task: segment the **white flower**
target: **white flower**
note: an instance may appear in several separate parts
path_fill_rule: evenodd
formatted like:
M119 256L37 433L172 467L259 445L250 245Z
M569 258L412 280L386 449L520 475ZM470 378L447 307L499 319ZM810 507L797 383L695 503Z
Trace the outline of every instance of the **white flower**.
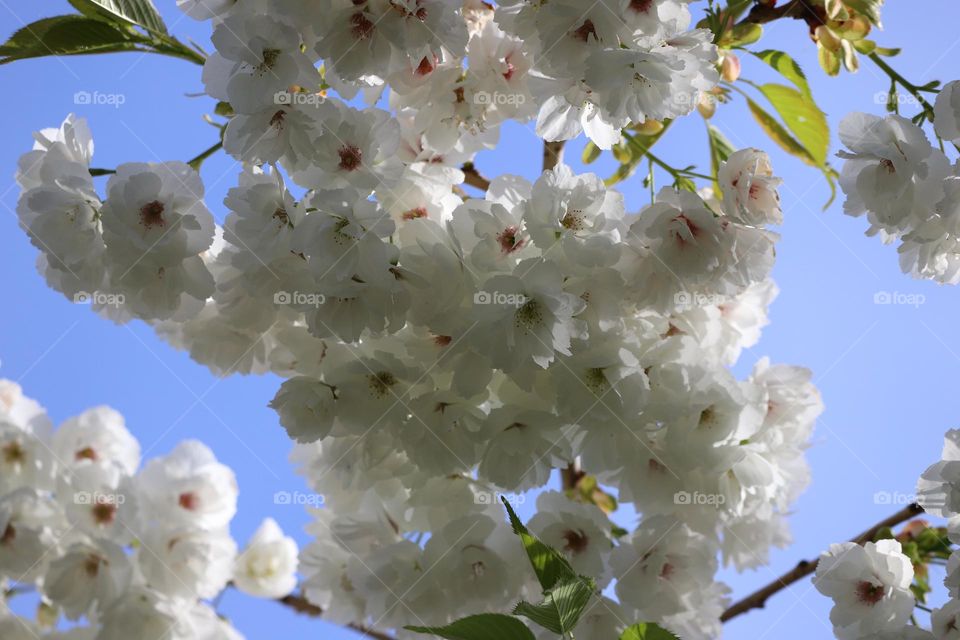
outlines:
M169 599L157 592L146 587L133 587L128 590L104 612L101 620L102 626L97 640L128 640L132 637L159 638L174 640L186 640L192 637L186 634L189 628L182 611L182 603Z
M848 115L841 123L839 133L842 141L851 150L840 154L846 161L841 172L840 184L847 198L844 204L844 212L855 217L868 211L868 220L874 228L892 234L897 234L926 219L933 207L943 196L942 180L949 174L949 162L942 152L931 147L923 131L904 118L894 115L884 118L858 113Z
M434 575L444 577L443 584L454 613L474 611L478 607L506 607L516 596L524 576L515 570L523 561L518 555L515 535L504 525L496 522L486 515L469 515L450 522L431 537L424 549L424 561Z
M234 564L237 552L236 544L227 532L182 528L169 528L161 525L147 529L142 539L142 546L138 554L139 565L145 579L151 587L168 596L186 599L211 599L222 591L233 576Z
M67 549L64 555L52 562L44 578L43 587L45 596L63 610L67 617L74 620L89 612L94 605L101 610L105 610L129 588L133 572L132 564L122 548L106 541L76 543Z
M161 164L127 164L119 166L108 183L108 198L102 210L102 216L108 263L111 268L111 285L125 296L125 309L147 318L166 318L179 313L188 313L188 304L192 305L194 314L200 309L200 303L214 292L213 278L198 255L213 244L214 220L202 201L203 186L197 173L184 163L170 162Z
M297 583L296 572L298 564L298 549L296 543L292 538L284 536L279 526L273 519L267 518L262 523L236 561L233 576L233 580L239 590L257 597L277 599L287 595L295 589Z
M270 405L279 415L281 423L291 438L298 442L314 442L326 437L332 428L336 409L336 393L332 386L316 379L304 376L298 376L284 381Z
M562 493L554 491L545 491L537 497L537 514L528 522L528 528L547 544L564 554L578 574L595 578L600 588L604 587L611 577L608 562L613 546L611 533L613 526L604 513L595 505L573 501Z
M129 475L135 474L140 462L140 444L126 428L123 416L115 410L106 406L99 406L87 410L78 416L69 419L63 423L55 433L53 439L53 449L60 461L69 466L74 467L87 462L116 463Z
M937 96L934 107L934 126L938 136L948 141L956 142L960 141L960 81L953 81L944 85Z
M19 581L32 581L44 574L47 564L56 557L54 553L66 524L62 510L50 496L30 488L21 488L0 497L0 575L13 577Z
M267 15L240 13L226 17L215 29L211 38L218 52L209 58L204 67L204 81L209 95L228 102L237 113L253 113L278 103L277 95L293 85L313 89L319 85L320 77L311 60L301 52L301 36L295 29Z
M960 600L952 598L942 607L934 609L931 615L931 623L932 635L938 640L957 640L960 636Z
M863 637L871 633L896 630L907 622L915 604L914 598L909 589L913 579L913 567L909 558L902 554L900 543L894 540L881 540L875 543L868 542L861 546L851 542L831 545L830 549L822 554L813 583L819 591L835 601L830 616L837 637L845 640Z
M769 157L765 152L755 149L742 149L732 154L719 168L718 180L723 196L724 212L733 219L748 225L759 226L770 224L782 224L783 220L779 194L776 189L782 182L781 178L774 177Z
M711 587L716 569L716 548L709 538L690 529L687 525L668 517L658 516L643 521L631 538L618 546L611 558L614 576L617 580L616 591L621 603L637 608L644 619L659 619L694 609L697 595Z
M584 308L582 299L562 291L562 277L553 265L538 258L532 258L518 263L512 275L495 276L484 282L474 300L475 317L480 324L469 337L489 355L495 365L509 372L531 362L544 369L559 353L569 355L571 338L580 333L580 326L574 316Z
M210 529L226 526L235 514L238 492L235 475L230 468L217 462L213 453L202 443L195 441L185 441L178 445L168 456L151 460L144 468L138 477L138 486L143 502L143 515L169 525L180 525L202 527Z
M0 496L21 487L49 489L53 486L56 470L56 457L51 454L49 445L45 438L5 420L0 420Z
M917 501L930 514L942 517L949 517L960 513L960 430L950 429L945 435L941 460L925 470L918 481L917 488Z

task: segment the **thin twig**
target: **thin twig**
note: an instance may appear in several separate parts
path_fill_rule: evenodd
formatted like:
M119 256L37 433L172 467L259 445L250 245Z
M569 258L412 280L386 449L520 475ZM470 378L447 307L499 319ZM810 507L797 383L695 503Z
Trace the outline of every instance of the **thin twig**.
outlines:
M819 564L819 558L814 560L802 560L792 569L760 589L734 604L723 613L720 620L725 622L743 613L756 608L763 608L767 599L771 596L814 572ZM858 545L872 540L881 529L894 526L911 519L924 511L917 503L912 503L900 511L882 520L851 540Z
M463 165L461 169L465 175L464 183L474 187L483 191L489 190L490 180L481 175L472 162L468 162Z
M276 601L298 613L312 617L321 617L323 609L307 601L305 596L291 594ZM394 637L386 633L369 628L358 624L352 623L345 626L352 630L362 634L366 637L381 640L395 640Z
M565 141L559 141L551 142L545 141L543 149L543 171L551 170L556 166L562 162Z

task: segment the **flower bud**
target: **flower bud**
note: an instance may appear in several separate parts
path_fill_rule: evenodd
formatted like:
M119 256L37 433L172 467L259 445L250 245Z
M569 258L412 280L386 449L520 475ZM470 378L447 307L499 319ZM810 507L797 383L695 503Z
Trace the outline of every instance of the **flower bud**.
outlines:
M728 82L734 82L740 77L741 69L741 64L739 58L735 55L729 52L726 52L723 57L720 68L720 72L722 79Z

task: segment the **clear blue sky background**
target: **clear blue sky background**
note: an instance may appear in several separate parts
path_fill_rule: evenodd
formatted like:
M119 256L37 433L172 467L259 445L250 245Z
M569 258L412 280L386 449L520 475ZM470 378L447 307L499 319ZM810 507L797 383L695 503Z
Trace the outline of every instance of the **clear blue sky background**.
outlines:
M120 409L149 457L164 454L185 438L200 438L239 474L240 510L231 530L244 542L264 516L272 516L303 544L307 516L300 507L274 505L273 493L305 489L287 461L290 444L267 405L280 382L275 376L214 379L207 370L159 341L143 323L115 326L48 289L34 267L36 252L18 227L14 213L18 190L13 181L16 159L31 146L30 131L59 124L70 110L89 118L96 141L95 166L113 167L122 162L188 159L211 144L216 132L200 119L214 102L186 95L203 92L198 67L178 60L135 54L24 61L0 68L4 99L0 104L0 299L0 376L16 379L60 421L98 403ZM899 272L895 249L863 236L865 221L843 217L839 203L821 213L829 192L819 173L772 147L739 103L722 108L714 121L737 145L767 148L786 183L782 191L786 220L774 275L781 289L761 344L744 353L737 372L744 376L760 356L811 367L827 405L809 453L815 482L797 504L791 523L797 543L790 549L774 553L772 566L741 575L723 573L738 598L834 542L850 537L900 507L876 502L875 492L911 494L917 475L938 456L944 430L958 425L960 348L955 319L960 316L960 290L911 280ZM958 78L960 5L953 0L891 1L883 12L886 29L875 37L882 45L905 47L893 65L915 83ZM866 60L860 73L829 79L820 70L803 24L790 22L770 26L761 47L788 50L808 72L815 95L834 129L843 115L852 110L881 112L874 95L887 89L887 79ZM767 608L729 623L725 636L736 640L829 638L828 604L805 580L770 601ZM230 593L220 607L250 639L281 633L285 638L348 638L356 635L296 616L275 605ZM484 174L515 173L534 179L539 172L541 149L528 128L517 124L504 129L500 149L481 155L477 162ZM658 147L657 154L676 165L709 165L702 121L694 115L675 127ZM35 2L0 0L0 31L4 36L34 19L71 11L66 0ZM223 220L222 198L240 169L222 153L203 165L209 206ZM171 0L157 2L173 33L209 45L209 27L181 16ZM124 106L74 106L77 91L125 94ZM873 295L881 291L924 295L922 306L877 306ZM621 186L633 211L647 201L639 177ZM771 77L758 61L744 58L744 76L756 79ZM567 155L576 168L583 140L578 140ZM593 167L606 176L614 165L602 160Z

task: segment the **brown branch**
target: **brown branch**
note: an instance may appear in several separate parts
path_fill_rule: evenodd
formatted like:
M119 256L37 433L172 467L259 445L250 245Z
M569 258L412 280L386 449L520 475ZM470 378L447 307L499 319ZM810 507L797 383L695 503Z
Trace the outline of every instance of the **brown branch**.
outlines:
M817 567L819 559L813 560L802 560L796 566L767 585L734 604L723 613L720 620L725 622L752 609L764 607L767 599L771 596L792 584L813 573ZM863 544L872 540L881 529L897 525L923 513L923 509L917 503L912 503L900 511L882 520L851 540L857 544Z
M826 14L822 7L813 6L805 0L791 0L780 6L775 6L776 1L772 2L758 2L742 20L739 24L749 23L762 24L773 22L782 18L788 18L807 21L812 33L820 25L825 24Z
M565 141L559 141L551 142L545 141L543 149L543 171L551 170L557 165L562 162Z
M291 594L276 601L290 608L297 613L313 617L319 617L323 614L323 609L311 603L302 595L297 595ZM362 634L366 637L381 640L395 640L395 638L383 632L372 629L358 624L352 623L345 626L352 630Z
M579 458L570 463L565 469L561 469L562 486L564 491L576 489L579 482L586 474L581 468Z
M464 183L484 191L488 190L490 185L490 180L481 175L472 162L468 162L463 165L461 169L465 175Z

